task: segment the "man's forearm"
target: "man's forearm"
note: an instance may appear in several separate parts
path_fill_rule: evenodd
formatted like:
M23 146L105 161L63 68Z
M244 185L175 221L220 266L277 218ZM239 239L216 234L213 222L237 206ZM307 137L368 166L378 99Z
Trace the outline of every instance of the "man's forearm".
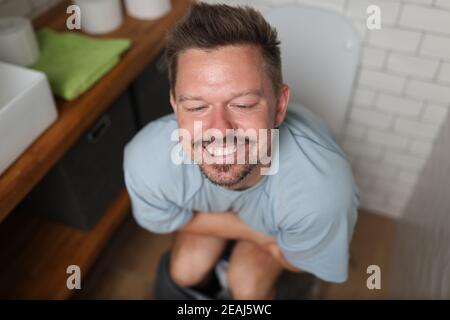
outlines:
M286 269L292 272L302 272L304 271L296 267L289 262L287 260L284 256L279 246L275 243L270 243L265 247L266 251L270 253L275 260Z
M275 238L266 235L255 230L242 221L236 213L232 212L195 212L193 217L188 223L178 230L181 232L188 232L211 236L214 236L226 239L241 240L245 240L250 241L258 245L265 251L271 255L285 268L293 272L300 272L302 271L291 264L287 261L276 242Z
M232 212L201 212L197 211L189 222L177 231L184 232L189 232L211 236L215 236L226 239L243 240L251 241L260 245L264 245L275 241L275 239L255 230L242 221L236 213Z

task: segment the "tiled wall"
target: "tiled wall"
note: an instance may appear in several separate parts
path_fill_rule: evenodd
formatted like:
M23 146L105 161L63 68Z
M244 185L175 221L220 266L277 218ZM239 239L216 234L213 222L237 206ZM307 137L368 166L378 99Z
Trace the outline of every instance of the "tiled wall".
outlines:
M450 114L448 114L447 119L441 128L440 132L426 165L415 188L412 198L407 207L402 218L396 222L396 234L391 266L389 276L389 295L384 298L391 299L450 299L450 251L448 247L450 240L450 199L449 195L450 185Z
M401 215L410 197L421 170L431 150L440 127L450 107L450 0L235 0L226 2L232 4L251 4L264 11L274 6L292 3L298 3L332 10L350 19L363 39L363 54L360 64L342 145L350 156L353 164L355 175L362 192L362 206L397 218ZM0 16L11 14L33 17L60 0L0 0ZM371 4L380 5L382 17L382 29L371 31L366 28L366 9ZM225 1L207 0L212 3Z
M356 178L362 193L362 203L363 207L394 217L401 216L414 188L416 182L430 152L436 137L450 107L450 0L239 0L226 3L253 5L263 11L278 5L298 3L332 10L350 19L363 39L363 54L359 67L349 114L343 139L343 146L351 158ZM370 31L366 27L366 8L373 3L381 7L382 29ZM207 0L211 3L224 2L215 0Z

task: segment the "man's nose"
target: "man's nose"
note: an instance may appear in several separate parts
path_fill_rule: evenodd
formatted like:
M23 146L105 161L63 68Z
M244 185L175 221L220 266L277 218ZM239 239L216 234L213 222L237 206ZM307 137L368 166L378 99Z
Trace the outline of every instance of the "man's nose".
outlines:
M225 139L227 132L226 133L227 128L228 130L233 128L231 123L230 118L227 112L224 108L221 107L217 108L216 107L211 117L209 125L209 128L219 130L222 134Z

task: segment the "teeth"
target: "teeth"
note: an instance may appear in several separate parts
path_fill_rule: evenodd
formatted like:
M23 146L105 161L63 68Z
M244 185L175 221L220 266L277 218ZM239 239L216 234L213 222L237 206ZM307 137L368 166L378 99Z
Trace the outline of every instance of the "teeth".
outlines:
M224 147L226 148L220 147L215 147L207 146L206 149L210 154L216 157L227 156L237 151L235 146Z

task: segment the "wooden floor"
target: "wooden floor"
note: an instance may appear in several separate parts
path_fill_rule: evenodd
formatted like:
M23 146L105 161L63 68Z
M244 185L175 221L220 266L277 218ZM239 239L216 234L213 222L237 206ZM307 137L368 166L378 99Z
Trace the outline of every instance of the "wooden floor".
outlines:
M387 297L390 256L393 248L395 229L395 220L377 214L360 211L350 250L351 258L350 257L349 277L348 282L341 284L322 284L321 299L382 299ZM371 275L367 273L367 267L371 265L378 265L381 270L381 290L369 290L367 287L367 278Z
M171 234L165 235L158 235L147 232L136 225L133 219L129 217L89 273L84 277L81 290L74 295L74 299L152 299L153 295L152 290L155 272L159 262L160 255L170 247L173 238ZM360 212L351 247L351 257L349 279L345 284L332 284L322 283L319 298L324 299L381 299L385 297L388 284L389 262L395 228L394 220L372 213ZM378 265L381 269L381 290L367 290L366 282L368 277L367 270L368 265Z

